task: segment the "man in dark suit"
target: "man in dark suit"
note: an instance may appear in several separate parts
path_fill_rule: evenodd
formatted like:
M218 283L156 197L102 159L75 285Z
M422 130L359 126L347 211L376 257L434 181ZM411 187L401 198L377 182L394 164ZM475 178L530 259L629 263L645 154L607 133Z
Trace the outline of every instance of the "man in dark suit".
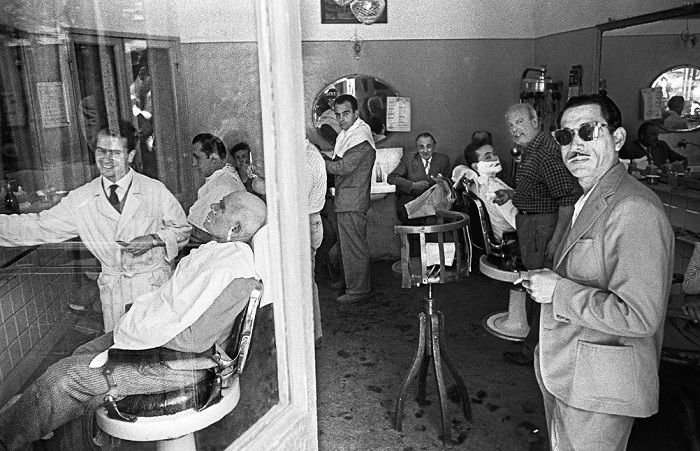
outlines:
M369 208L371 179L376 156L376 152L370 128L359 116L357 99L350 95L341 95L335 99L334 110L341 130L336 140L333 159L325 161L327 173L335 175L335 210L337 214L338 234L343 270L345 293L337 298L338 302L351 303L365 300L370 297L369 246L367 239L367 212Z
M659 130L656 124L647 121L641 124L637 133L639 139L624 144L619 153L619 159L629 159L631 164L635 164L639 169L643 169L652 164L657 167L668 166L672 163L678 161L682 162L685 168L688 164L688 158L672 150L666 142L659 139Z
M427 131L417 135L416 142L417 151L405 154L399 164L387 178L387 182L396 186L397 194L397 215L402 224L412 224L412 220L409 220L405 204L415 199L422 194L430 187L436 183L433 178L441 174L449 178L451 169L449 157L444 154L435 152L437 145L435 138Z

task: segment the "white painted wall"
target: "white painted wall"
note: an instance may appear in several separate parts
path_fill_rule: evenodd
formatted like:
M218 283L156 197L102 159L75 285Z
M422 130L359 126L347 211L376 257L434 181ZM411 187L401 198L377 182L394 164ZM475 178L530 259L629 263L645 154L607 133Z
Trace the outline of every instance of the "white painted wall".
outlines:
M535 19L533 25L535 38L594 26L606 22L610 19L617 20L682 6L688 0L591 0L587 1L573 0L539 0L534 3L533 15Z

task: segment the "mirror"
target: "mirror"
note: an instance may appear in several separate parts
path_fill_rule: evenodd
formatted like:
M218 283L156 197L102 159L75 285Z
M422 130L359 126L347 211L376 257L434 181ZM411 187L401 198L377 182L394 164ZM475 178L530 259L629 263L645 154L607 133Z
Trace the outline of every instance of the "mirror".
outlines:
M700 67L697 63L698 44L694 33L700 33L700 4L689 4L684 6L601 24L596 27L599 33L597 67L594 71L598 77L598 86L614 99L623 113L623 124L632 137L645 118L652 119L662 130L674 134L700 130ZM661 104L663 111L654 115L646 114L641 95L641 88L662 87ZM667 105L672 98L671 109Z
M666 107L664 112L663 127L669 130L676 131L692 130L700 126L700 67L691 65L682 65L669 68L659 75L651 84L652 88L661 87L663 103Z
M370 125L377 144L391 134L386 129L386 101L387 97L399 96L398 92L386 82L373 76L356 74L342 77L326 86L315 98L312 110L312 119L319 136L323 138L329 145L333 145L340 129L333 110L334 99L343 94L351 94L357 98L360 118Z

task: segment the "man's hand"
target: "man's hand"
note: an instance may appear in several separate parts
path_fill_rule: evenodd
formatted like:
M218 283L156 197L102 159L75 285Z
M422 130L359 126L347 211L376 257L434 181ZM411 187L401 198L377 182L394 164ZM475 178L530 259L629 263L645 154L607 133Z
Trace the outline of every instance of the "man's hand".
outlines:
M688 315L691 319L696 324L700 322L700 298L694 295L690 300L686 300L686 303L682 307L683 312Z
M499 189L495 191L495 197L492 202L500 206L504 204L510 200L514 197L514 190L504 189Z
M411 191L417 193L417 194L421 194L427 190L430 186L429 182L424 180L420 180L420 181L413 182L412 186L411 187Z
M144 235L135 238L130 242L123 246L123 250L130 253L135 256L139 256L143 254L154 247L154 238L149 235Z
M522 284L533 300L541 304L547 304L552 302L553 294L557 283L561 278L560 276L550 269L539 269L520 273L521 278L523 279Z

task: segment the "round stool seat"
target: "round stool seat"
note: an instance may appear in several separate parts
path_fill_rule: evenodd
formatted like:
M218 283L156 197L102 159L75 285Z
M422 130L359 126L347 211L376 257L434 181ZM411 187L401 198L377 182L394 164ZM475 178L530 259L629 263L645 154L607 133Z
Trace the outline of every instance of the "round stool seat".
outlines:
M193 409L185 410L174 414L151 417L138 417L135 422L127 422L109 418L104 407L97 409L95 414L98 426L106 433L114 437L132 441L157 441L175 439L205 428L221 419L235 408L240 398L239 376L235 376L230 379L228 388L222 389L222 399L217 403L199 412Z
M479 266L481 273L490 278L501 281L506 282L512 283L516 281L519 277L519 271L510 271L499 268L488 261L486 255L482 255L479 261Z

